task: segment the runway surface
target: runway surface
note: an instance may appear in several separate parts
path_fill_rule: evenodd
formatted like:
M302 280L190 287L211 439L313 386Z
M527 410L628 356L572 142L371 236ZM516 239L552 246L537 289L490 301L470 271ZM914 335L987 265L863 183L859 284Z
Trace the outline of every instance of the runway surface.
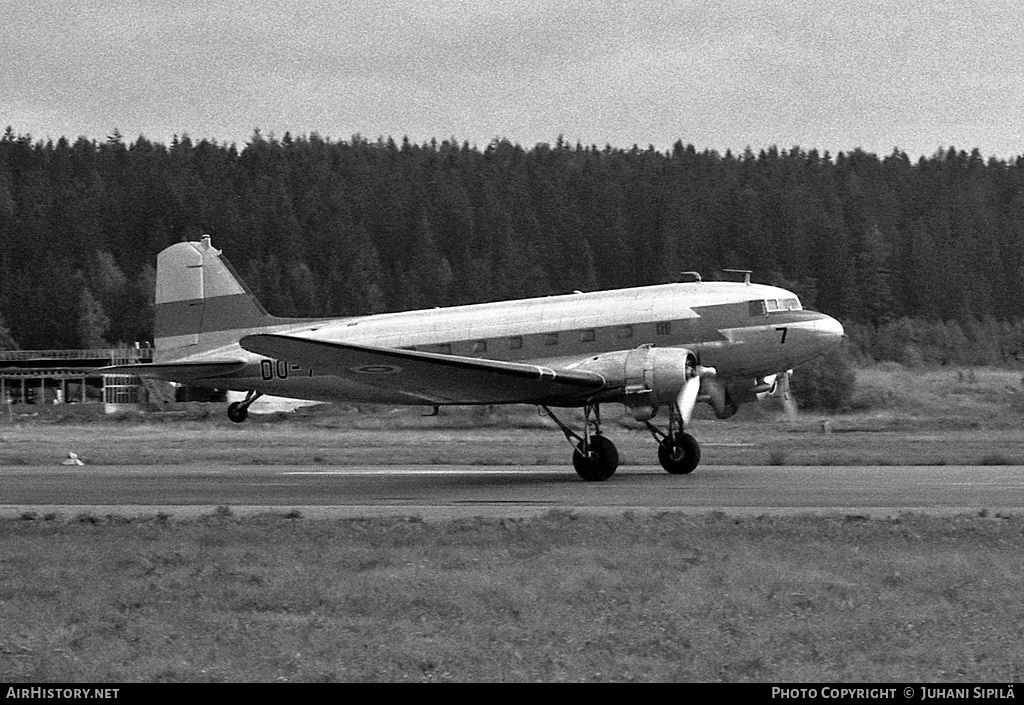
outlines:
M908 467L826 466L703 466L689 476L672 476L657 467L622 466L611 480L600 483L583 482L569 467L418 466L91 466L50 467L0 466L0 516L18 516L25 511L145 516L165 512L178 518L206 514L219 506L229 506L236 513L301 511L303 516L350 516L408 515L429 518L469 516L531 516L558 508L590 512L725 511L732 514L803 513L894 515L906 511L938 513L1024 513L1024 466L912 466Z

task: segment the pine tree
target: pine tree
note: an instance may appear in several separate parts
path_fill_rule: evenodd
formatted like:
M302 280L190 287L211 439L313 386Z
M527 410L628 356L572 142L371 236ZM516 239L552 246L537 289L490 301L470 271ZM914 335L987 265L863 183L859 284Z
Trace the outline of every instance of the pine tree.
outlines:
M2 313L0 311L0 350L18 350L20 348L8 329Z
M101 304L93 295L87 287L82 289L79 304L78 332L79 346L86 349L97 349L110 347L105 337L110 325L110 321Z
M409 285L405 300L405 308L421 308L447 305L450 300L449 288L454 281L453 270L449 260L437 249L429 220L424 213L414 234L415 245L410 254L406 267Z

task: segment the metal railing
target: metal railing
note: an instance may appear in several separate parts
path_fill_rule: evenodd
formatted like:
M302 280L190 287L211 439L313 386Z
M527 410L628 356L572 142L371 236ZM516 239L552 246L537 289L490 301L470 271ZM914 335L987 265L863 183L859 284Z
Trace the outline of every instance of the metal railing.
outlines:
M129 348L111 348L68 350L0 350L0 362L51 361L98 360L109 360L111 364L120 364L128 362L147 362L153 360L153 347L131 347Z

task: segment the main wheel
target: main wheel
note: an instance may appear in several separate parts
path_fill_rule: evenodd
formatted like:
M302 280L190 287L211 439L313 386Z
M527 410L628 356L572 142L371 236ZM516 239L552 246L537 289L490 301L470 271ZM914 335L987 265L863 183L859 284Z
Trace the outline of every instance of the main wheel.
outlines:
M671 474L689 474L699 465L701 454L700 445L694 437L685 433L679 433L674 437L666 440L658 446L658 459L663 468Z
M581 478L588 481L603 481L611 477L617 469L619 458L615 445L608 439L600 435L595 435L590 438L589 449L585 449L583 440L578 446L578 452L573 454L573 460L574 468Z
M242 405L242 402L234 402L229 405L227 412L228 417L232 422L241 423L247 419L248 412L247 407Z

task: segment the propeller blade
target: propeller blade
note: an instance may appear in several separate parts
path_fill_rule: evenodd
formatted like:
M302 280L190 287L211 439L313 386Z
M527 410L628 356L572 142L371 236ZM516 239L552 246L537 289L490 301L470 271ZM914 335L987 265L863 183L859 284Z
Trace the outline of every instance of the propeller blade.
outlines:
M784 410L787 416L791 419L795 419L798 412L798 406L795 400L790 393L790 382L792 370L788 370L780 374L778 378L776 392L777 396L781 397Z
M686 380L676 400L676 404L681 416L684 427L688 426L692 417L700 387L700 377L695 375Z
M790 396L783 397L783 407L786 414L791 420L795 420L798 415L798 406L795 400Z
M788 370L778 374L776 380L773 390L773 395L785 399L789 399L790 393L790 377L792 373L792 370Z

